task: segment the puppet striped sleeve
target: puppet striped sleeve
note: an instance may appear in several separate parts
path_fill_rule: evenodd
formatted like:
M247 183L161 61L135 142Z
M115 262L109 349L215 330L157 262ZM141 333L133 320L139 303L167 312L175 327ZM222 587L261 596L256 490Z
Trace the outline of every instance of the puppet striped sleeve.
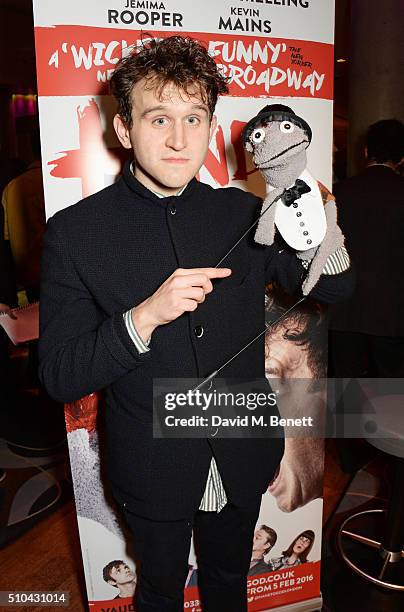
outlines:
M323 269L321 274L329 275L333 275L341 273L349 269L350 265L350 259L347 251L344 246L337 250L329 256ZM312 260L302 260L302 264L307 271Z

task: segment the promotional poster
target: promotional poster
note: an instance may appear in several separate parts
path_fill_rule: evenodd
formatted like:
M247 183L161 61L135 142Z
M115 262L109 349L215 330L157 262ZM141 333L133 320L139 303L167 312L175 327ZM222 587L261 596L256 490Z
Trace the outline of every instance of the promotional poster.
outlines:
M240 0L196 3L179 0L157 2L130 0L56 3L45 0L34 0L34 11L43 174L47 217L116 181L128 153L119 144L111 123L117 108L107 86L119 57L133 52L147 37L165 37L175 33L191 36L204 43L224 74L229 77L229 95L220 98L216 110L218 125L198 179L215 187L234 186L265 197L267 185L244 149L241 135L245 124L269 103L287 104L312 127L312 141L308 151L308 168L315 179L331 189L334 0ZM249 610L267 610L297 603L320 598L323 446L321 440L292 438L286 440L285 452L278 474L265 493L255 534L248 583ZM103 464L103 396L93 394L66 407L66 421L87 592L91 611L133 611L132 597L136 586L136 566L130 552L130 542L107 487ZM326 333L324 313L313 303L270 329L265 343L267 377L316 379L324 375L326 364ZM191 547L184 609L200 611L197 587L197 563ZM288 308L288 298L269 289L266 308L271 321Z

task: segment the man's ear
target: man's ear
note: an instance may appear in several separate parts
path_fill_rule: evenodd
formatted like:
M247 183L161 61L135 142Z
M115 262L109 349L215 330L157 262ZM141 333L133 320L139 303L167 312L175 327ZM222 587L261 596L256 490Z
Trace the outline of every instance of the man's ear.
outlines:
M116 581L112 580L114 579L109 579L108 581L108 585L109 584L112 586L116 587L117 585Z
M113 125L118 138L123 147L127 149L131 149L132 147L129 130L119 114L115 114L113 121Z
M217 127L217 119L216 115L213 115L210 123L210 127L209 142L210 142Z
M244 144L245 149L251 153L252 151L253 153L253 148L252 144L248 141L246 141L245 146Z

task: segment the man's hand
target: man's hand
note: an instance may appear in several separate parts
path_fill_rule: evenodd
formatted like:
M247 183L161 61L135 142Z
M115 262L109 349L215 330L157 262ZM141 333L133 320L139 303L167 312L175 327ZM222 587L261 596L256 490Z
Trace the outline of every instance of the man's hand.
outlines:
M141 338L146 341L157 327L171 322L186 312L195 311L199 304L205 300L206 295L213 290L211 279L228 277L232 271L227 268L203 268L185 269L179 268L158 288L156 292L139 305L132 309L132 316L134 325Z

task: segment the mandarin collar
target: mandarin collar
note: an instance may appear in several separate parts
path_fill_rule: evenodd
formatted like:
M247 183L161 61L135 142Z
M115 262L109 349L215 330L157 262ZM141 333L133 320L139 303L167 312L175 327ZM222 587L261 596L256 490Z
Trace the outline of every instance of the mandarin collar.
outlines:
M181 194L164 197L160 197L143 185L133 174L131 170L132 161L127 161L124 166L122 176L125 183L129 189L141 197L146 199L164 208L175 199L176 203L180 203L187 200L192 194L198 182L196 178L191 179Z

